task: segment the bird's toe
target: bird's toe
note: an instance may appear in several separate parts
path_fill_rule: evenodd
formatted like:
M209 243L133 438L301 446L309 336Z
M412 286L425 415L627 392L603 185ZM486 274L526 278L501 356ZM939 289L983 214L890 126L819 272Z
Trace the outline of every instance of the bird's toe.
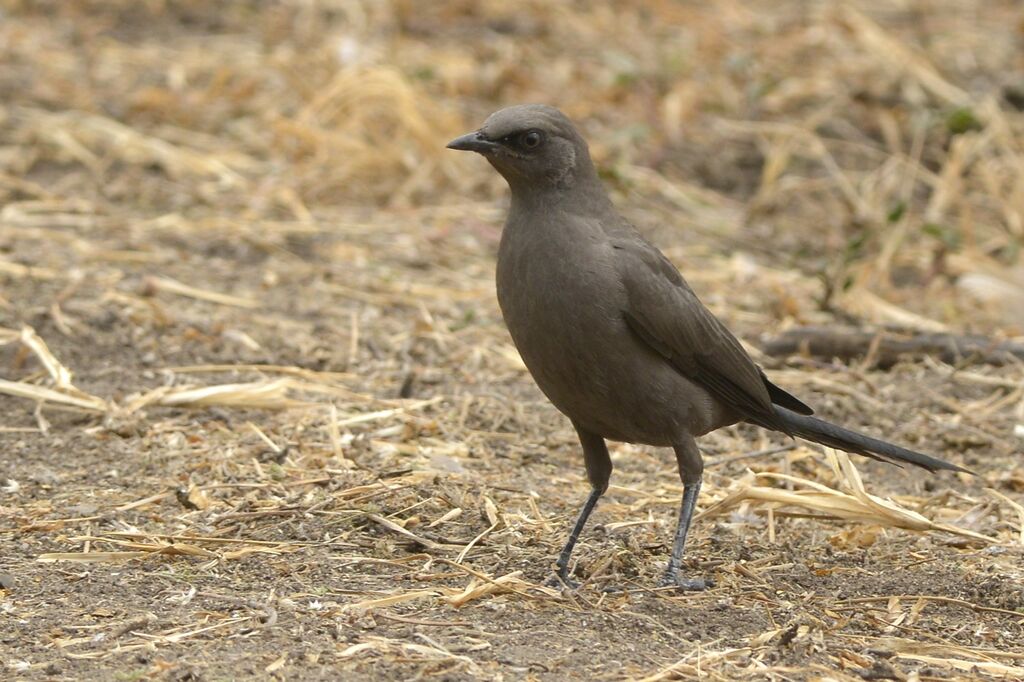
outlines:
M557 573L550 576L544 583L545 586L560 589L567 589L571 591L576 591L580 589L581 584L573 580L567 575Z

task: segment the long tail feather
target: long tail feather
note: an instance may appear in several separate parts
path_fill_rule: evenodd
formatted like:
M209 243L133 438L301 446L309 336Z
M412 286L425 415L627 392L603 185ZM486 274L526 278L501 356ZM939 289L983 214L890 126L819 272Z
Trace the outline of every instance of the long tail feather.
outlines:
M940 470L960 471L974 473L964 468L934 457L898 446L830 423L814 417L802 415L780 406L774 405L774 411L786 426L791 434L820 444L894 464L907 463L924 468L932 472Z

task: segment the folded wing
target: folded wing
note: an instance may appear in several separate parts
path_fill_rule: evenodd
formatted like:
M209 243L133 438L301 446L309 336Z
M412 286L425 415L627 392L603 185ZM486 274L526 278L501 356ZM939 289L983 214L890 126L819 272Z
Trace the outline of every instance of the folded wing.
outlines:
M613 240L618 271L627 291L628 303L623 314L633 332L687 378L701 386L722 403L734 410L746 420L764 427L789 433L790 429L771 406L775 403L800 414L811 415L812 410L796 398L770 382L727 328L703 305L675 267L654 247L639 237Z

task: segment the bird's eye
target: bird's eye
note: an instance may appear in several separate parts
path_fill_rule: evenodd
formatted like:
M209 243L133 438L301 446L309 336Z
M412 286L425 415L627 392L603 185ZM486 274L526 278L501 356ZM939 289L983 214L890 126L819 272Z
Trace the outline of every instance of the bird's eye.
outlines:
M532 130L525 133L520 136L520 143L523 148L528 149L535 149L542 143L542 136L540 132L535 130Z

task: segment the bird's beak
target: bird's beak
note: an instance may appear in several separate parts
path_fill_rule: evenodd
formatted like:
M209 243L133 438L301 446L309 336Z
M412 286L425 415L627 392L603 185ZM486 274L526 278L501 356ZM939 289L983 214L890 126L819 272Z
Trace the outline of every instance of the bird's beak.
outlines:
M457 138L447 144L447 148L455 150L476 152L482 154L487 154L493 151L498 147L497 143L489 140L480 132L473 132Z

